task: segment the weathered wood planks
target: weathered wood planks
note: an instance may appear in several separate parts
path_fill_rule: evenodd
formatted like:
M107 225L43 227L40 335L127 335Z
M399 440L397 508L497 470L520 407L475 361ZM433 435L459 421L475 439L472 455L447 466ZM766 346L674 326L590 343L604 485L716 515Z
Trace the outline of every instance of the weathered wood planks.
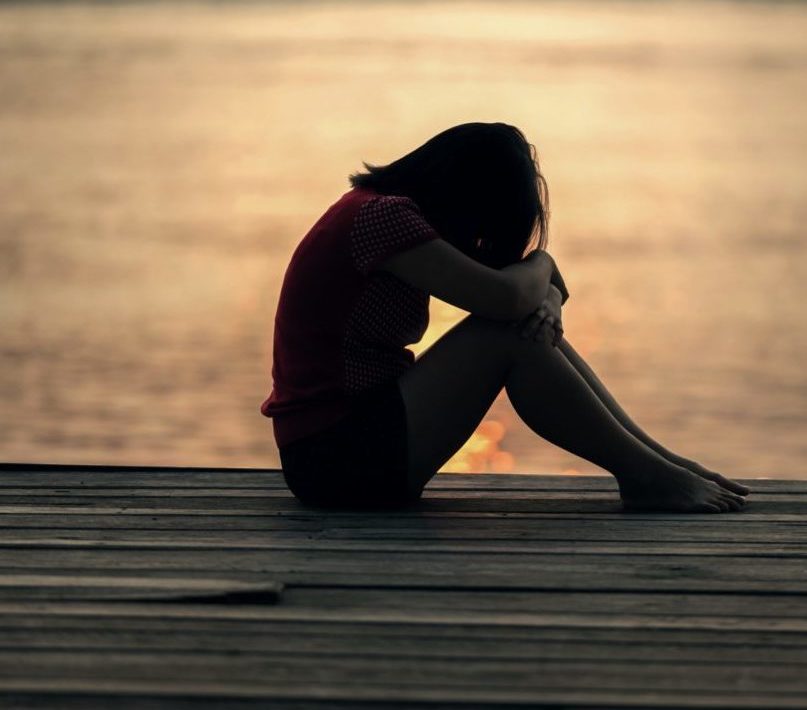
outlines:
M420 504L406 511L321 511L306 509L290 496L278 471L12 465L0 465L0 707L262 707L306 709L333 707L653 707L794 708L807 706L807 481L754 480L747 511L723 515L623 514L610 476L438 475Z

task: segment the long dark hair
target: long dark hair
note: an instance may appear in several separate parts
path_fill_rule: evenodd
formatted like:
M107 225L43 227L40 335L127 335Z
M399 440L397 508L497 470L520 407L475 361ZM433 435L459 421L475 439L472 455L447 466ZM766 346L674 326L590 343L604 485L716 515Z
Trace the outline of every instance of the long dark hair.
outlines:
M500 122L492 123L473 122L458 125L441 132L413 151L383 167L362 162L367 171L350 174L349 181L353 187L368 188L381 194L403 195L411 198L419 207L427 221L448 241L472 258L496 269L520 260L529 248L545 249L548 237L548 188L539 166L535 148L517 127Z

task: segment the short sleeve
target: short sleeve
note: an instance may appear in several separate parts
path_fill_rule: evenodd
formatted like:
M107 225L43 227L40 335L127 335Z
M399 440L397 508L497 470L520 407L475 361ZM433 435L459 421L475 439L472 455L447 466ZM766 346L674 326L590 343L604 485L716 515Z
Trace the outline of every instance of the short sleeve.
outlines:
M351 255L354 265L360 273L366 274L383 261L393 255L440 237L439 233L426 221L416 203L408 197L395 195L380 195L369 200L360 207L353 224L350 241Z

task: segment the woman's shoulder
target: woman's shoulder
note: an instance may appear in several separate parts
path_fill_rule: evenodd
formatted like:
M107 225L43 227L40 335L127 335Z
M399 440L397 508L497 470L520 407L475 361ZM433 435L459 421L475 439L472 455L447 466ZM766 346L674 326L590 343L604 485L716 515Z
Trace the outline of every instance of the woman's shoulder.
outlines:
M308 236L317 241L323 233L343 235L355 244L368 240L374 241L378 238L384 239L391 236L412 235L433 231L413 199L405 195L381 193L371 189L362 187L355 187L345 193L326 210L312 227Z
M362 188L355 198L359 204L359 208L356 212L357 220L357 226L361 224L372 224L376 226L409 223L425 226L426 221L422 212L416 202L410 196L397 194L385 194Z
M354 220L351 232L350 249L353 262L358 271L363 274L368 274L383 261L393 255L439 237L435 229L426 221L417 205L411 198L401 195L376 195L363 203Z

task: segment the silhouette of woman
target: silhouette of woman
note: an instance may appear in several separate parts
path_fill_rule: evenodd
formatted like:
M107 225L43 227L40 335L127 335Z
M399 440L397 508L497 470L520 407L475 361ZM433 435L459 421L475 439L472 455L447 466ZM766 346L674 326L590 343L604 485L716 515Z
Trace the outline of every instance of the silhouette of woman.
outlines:
M287 486L303 502L320 507L403 506L417 499L428 481L472 434L503 387L520 418L539 436L609 471L616 477L625 509L711 512L739 510L749 489L664 448L632 421L563 334L562 307L569 295L557 265L547 251L548 191L533 147L518 128L507 124L471 122L448 128L405 156L385 166L364 165L366 171L350 175L351 188L325 212L296 247L284 278L275 319L271 392L260 408L271 419ZM417 358L405 346L419 341L427 327L430 293L470 313Z

